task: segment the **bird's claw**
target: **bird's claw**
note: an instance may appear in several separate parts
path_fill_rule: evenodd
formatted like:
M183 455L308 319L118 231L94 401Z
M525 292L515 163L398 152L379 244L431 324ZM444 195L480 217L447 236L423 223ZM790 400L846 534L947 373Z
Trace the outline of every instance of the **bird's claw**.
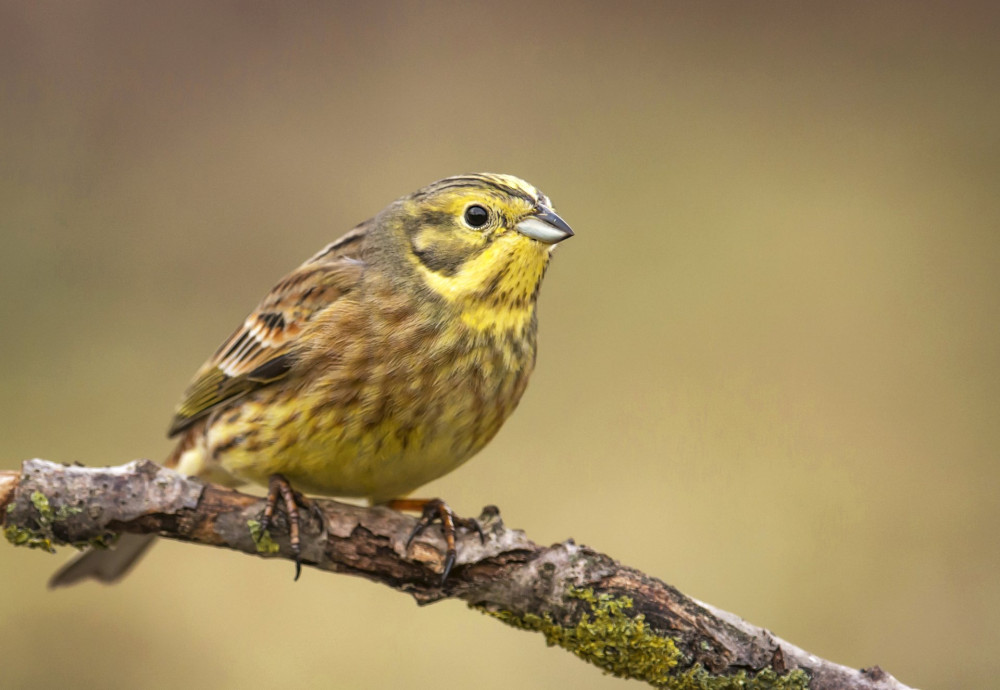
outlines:
M325 518L317 505L292 489L289 482L281 474L274 474L269 478L267 499L263 513L260 520L261 531L267 530L272 522L280 498L281 504L284 509L288 520L289 540L290 548L293 554L295 563L295 572L294 581L298 580L301 574L302 567L301 552L301 517L299 511L300 506L309 510L315 514L319 510L320 519L325 531Z
M432 499L427 501L422 501L421 515L406 541L406 549L409 550L413 540L434 522L440 522L446 545L445 559L440 584L444 585L457 559L456 538L457 527L475 531L480 537L481 543L485 543L485 535L477 519L457 516L449 506L441 499ZM403 508L412 509L417 506L406 504ZM392 502L398 506L404 501Z

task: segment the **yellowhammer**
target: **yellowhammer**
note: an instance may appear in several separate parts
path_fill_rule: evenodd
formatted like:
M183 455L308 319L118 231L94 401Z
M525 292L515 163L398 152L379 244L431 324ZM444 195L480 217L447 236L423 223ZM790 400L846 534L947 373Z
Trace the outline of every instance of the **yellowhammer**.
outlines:
M291 548L299 547L294 489L307 493L363 498L400 509L423 510L420 529L439 517L449 546L444 578L454 561L454 525L476 525L456 518L441 500L399 499L418 487L455 469L477 452L496 434L523 394L536 359L537 293L555 244L574 234L537 189L514 176L480 173L443 179L400 199L331 244L279 282L194 377L168 431L181 439L166 463L182 473L233 486L252 481L269 487L268 521L279 496L289 514ZM152 536L123 535L116 549L82 553L54 576L51 586L67 585L88 577L110 583L123 575L151 542Z

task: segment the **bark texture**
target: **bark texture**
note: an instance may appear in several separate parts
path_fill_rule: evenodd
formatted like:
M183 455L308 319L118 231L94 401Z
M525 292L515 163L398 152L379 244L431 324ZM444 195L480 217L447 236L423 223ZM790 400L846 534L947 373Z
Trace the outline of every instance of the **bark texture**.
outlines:
M521 531L505 528L496 508L487 506L480 518L486 537L482 544L477 534L460 535L457 564L443 588L439 583L445 547L437 529L429 529L405 549L415 519L384 508L367 508L314 498L318 512L302 511L302 564L323 570L357 575L407 593L423 604L454 597L514 627L541 632L546 640L615 675L643 680L654 686L679 689L784 688L899 690L907 687L877 667L857 671L817 657L733 615L688 597L661 581L570 540L550 546L535 545ZM262 557L291 558L284 515L280 511L270 533L260 533L258 520L265 500L188 478L144 460L109 468L86 468L33 460L24 463L21 472L0 473L0 515L7 540L14 544L51 550L57 545L107 547L120 532L154 534L173 539L227 548Z

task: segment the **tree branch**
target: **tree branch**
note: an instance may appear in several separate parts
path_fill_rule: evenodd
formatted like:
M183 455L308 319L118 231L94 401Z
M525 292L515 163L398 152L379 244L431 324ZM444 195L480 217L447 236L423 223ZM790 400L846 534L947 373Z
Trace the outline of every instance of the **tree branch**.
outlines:
M660 581L570 540L544 548L530 542L522 531L506 529L495 507L483 509L484 544L475 534L460 537L457 565L444 587L438 586L445 546L434 529L416 539L408 552L404 546L415 519L382 507L367 508L313 498L323 517L303 512L302 563L324 570L358 575L412 595L421 605L452 597L518 628L542 632L550 645L559 645L614 675L640 679L660 688L783 688L905 690L905 686L877 667L858 671L823 660L735 616L691 598ZM273 532L260 534L257 521L265 500L188 478L144 460L109 468L69 467L41 460L25 461L20 472L0 472L0 514L6 538L13 544L53 550L54 545L105 546L120 532L153 533L173 539L221 547L266 557L292 558L283 514L277 515Z

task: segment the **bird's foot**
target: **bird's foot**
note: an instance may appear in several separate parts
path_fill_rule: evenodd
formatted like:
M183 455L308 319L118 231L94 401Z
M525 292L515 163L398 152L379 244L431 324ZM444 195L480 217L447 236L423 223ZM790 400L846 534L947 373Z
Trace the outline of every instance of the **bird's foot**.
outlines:
M280 474L275 474L270 476L268 483L268 492L265 507L260 520L260 528L262 532L271 525L276 510L280 502L287 516L290 547L293 553L296 567L294 581L298 580L301 574L301 517L298 509L302 508L318 515L325 533L326 523L325 516L315 503L307 499L300 493L294 490L286 478Z
M442 499L397 499L387 502L387 506L396 510L419 511L421 516L408 538L406 544L408 550L415 538L434 522L440 522L442 531L446 544L445 561L441 578L441 586L445 583L454 565L457 556L456 545L456 532L458 528L462 528L474 531L479 535L481 541L485 544L485 537L481 526L476 519L457 516L454 512Z

